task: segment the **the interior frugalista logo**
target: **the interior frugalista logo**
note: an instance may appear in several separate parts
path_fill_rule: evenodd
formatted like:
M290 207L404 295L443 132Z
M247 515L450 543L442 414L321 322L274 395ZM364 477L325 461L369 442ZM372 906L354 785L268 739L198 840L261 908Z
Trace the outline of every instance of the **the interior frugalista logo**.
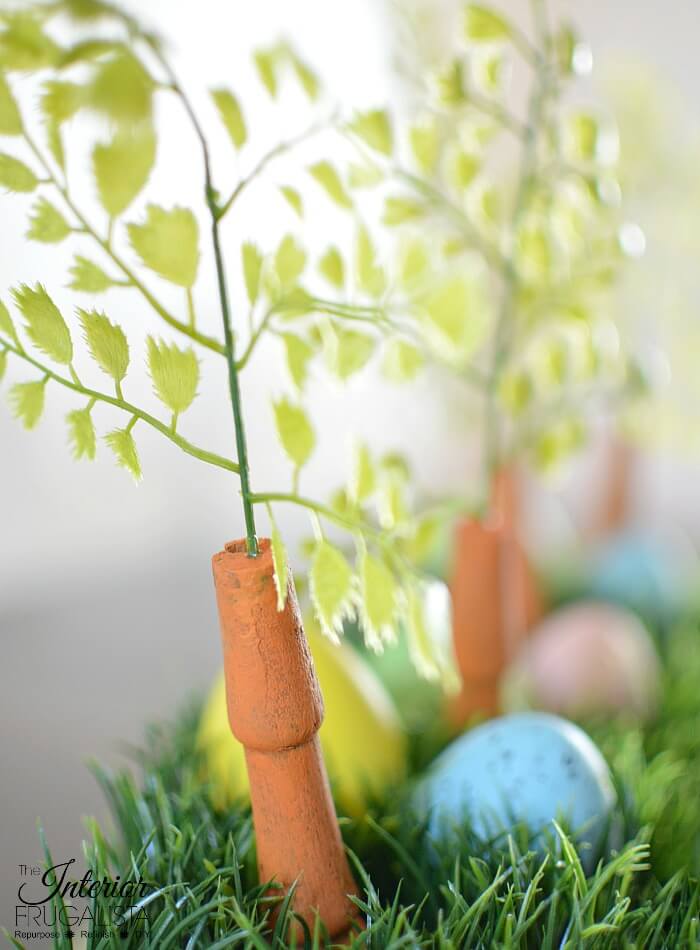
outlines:
M45 869L38 865L19 864L18 868L21 881L17 893L14 936L18 940L49 938L103 938L116 931L125 938L135 929L148 931L148 910L143 901L156 889L156 885L139 878L95 878L89 868L80 880L70 874L76 858L55 864Z

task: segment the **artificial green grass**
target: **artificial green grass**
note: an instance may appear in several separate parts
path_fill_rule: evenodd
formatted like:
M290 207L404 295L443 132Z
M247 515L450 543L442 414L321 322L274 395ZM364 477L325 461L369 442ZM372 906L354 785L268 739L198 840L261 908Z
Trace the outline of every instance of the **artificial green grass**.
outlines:
M515 828L511 835L488 843L479 841L465 824L446 845L436 846L428 840L424 818L410 806L410 786L390 792L362 821L342 820L342 830L362 894L359 905L368 923L351 945L382 950L405 948L651 948L700 947L700 754L700 636L694 623L675 631L665 650L665 697L656 720L643 728L619 722L585 723L613 766L620 793L625 845L600 862L594 874L586 877L575 849L563 832L553 831L553 850L545 856L529 851L527 829ZM144 907L150 919L147 932L139 923L138 912L121 927L88 941L87 948L154 948L283 947L290 902L284 902L273 927L270 912L275 901L257 881L252 823L248 807L215 813L200 780L200 764L195 748L197 709L192 707L171 726L150 728L138 759L140 778L126 771L111 776L97 766L94 771L111 805L118 834L109 843L93 822L85 859L96 877L142 878L157 885ZM413 748L416 768L438 750L423 738ZM305 938L308 947L329 946L320 924ZM98 897L93 903L93 917L110 915L111 903ZM55 948L71 948L70 939L59 935Z

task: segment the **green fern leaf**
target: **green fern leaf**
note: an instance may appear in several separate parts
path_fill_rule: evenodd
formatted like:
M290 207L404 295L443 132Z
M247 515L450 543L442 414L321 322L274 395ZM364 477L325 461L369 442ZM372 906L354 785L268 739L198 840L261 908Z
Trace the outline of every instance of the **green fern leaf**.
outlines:
M86 89L86 101L92 109L119 123L138 122L151 119L155 82L137 57L127 50L116 53L114 57L99 65L90 83Z
M98 20L105 17L112 17L114 14L114 8L110 3L102 2L99 0L63 0L63 5L70 16L81 22L88 22Z
M486 7L472 3L467 6L464 15L464 34L466 39L473 42L490 42L506 40L510 35L511 28L506 20L498 13Z
M302 390L306 381L308 370L308 364L314 353L314 349L304 340L295 334L285 333L282 338L284 343L287 366L293 382L298 390Z
M465 273L455 273L444 278L426 297L423 303L429 326L436 334L435 342L445 351L445 355L453 359L459 359L471 355L483 342L488 328L489 320L489 310L483 294L479 278Z
M95 38L81 41L69 47L63 51L59 64L62 69L79 64L89 64L105 59L110 56L123 54L126 48L123 42Z
M413 125L410 130L409 139L412 153L417 165L422 172L430 174L435 170L440 154L440 142L434 117L429 117Z
M317 545L311 563L309 577L309 587L310 595L315 612L324 633L336 642L342 632L343 619L352 613L353 577L351 568L343 554L335 547L325 540L321 540Z
M303 211L304 213L302 197L297 190L289 186L280 186L280 191L288 203L300 218L303 217Z
M127 131L119 130L109 144L98 144L93 151L93 168L100 202L109 215L114 218L123 213L133 202L147 183L156 159L157 142L154 130L150 123L144 123L135 130Z
M105 273L100 267L90 260L77 254L70 271L72 278L69 287L77 291L94 294L102 293L117 283Z
M121 382L125 377L129 363L129 349L127 339L121 327L110 322L106 315L93 310L89 311L80 309L78 315L84 331L85 340L91 355L103 371L117 383Z
M293 49L289 49L288 51L292 67L299 82L310 100L314 101L318 97L320 86L318 78L314 72L298 55Z
M29 167L17 159L4 153L0 153L0 187L5 188L12 192L21 193L29 193L35 190L39 183L38 178Z
M242 245L241 250L242 262L245 285L249 301L251 305L255 304L258 298L260 290L260 284L263 261L262 255L257 247L251 243L246 242Z
M385 174L379 166L373 163L366 162L361 165L355 164L351 164L349 168L348 179L350 187L357 189L365 189L375 187L385 179Z
M339 251L336 247L330 247L324 254L319 263L319 270L328 282L339 289L343 288L345 281L345 269L343 259Z
M337 327L326 335L326 359L330 370L344 381L364 367L371 357L376 347L376 341L372 336L356 331Z
M247 131L244 117L238 100L231 92L225 89L216 89L211 92L212 98L218 110L221 119L235 148L240 149L245 143L247 139Z
M277 301L277 311L288 320L293 320L303 316L308 315L313 312L315 304L314 298L301 286L297 285L286 289L282 299ZM278 288L272 287L272 293L275 294Z
M600 121L596 116L584 111L578 111L567 116L564 123L564 140L565 150L572 160L576 162L592 162L597 158L601 142L605 139Z
M275 256L275 271L280 285L284 290L293 287L304 270L306 262L306 253L290 234L282 239Z
M20 383L14 385L10 391L10 398L12 402L14 414L28 430L34 429L40 419L43 411L45 384L43 380L38 382Z
M278 88L277 73L277 57L274 50L259 50L254 53L253 59L259 78L272 98L276 97Z
M444 512L436 514L429 512L417 518L412 526L411 536L405 539L406 549L411 560L415 563L424 563L434 551L440 539L441 533L444 529L446 516Z
M56 65L61 57L61 48L42 31L42 18L30 11L3 12L3 21L5 28L0 35L0 63L5 70L33 72Z
M172 412L178 415L188 409L197 394L197 386L199 382L199 364L194 351L190 348L182 350L175 345L157 341L149 336L147 341L148 351L148 365L156 395Z
M7 366L7 350L0 349L0 381L4 378Z
M66 163L61 126L56 122L52 120L47 120L45 128L48 147L54 159L61 169L65 172Z
M0 332L16 343L19 342L16 331L9 312L5 304L0 299Z
M463 149L457 149L451 156L447 171L448 179L456 190L461 191L467 188L473 183L481 168L481 157Z
M393 150L393 135L390 120L385 110L373 110L358 115L348 127L371 148L385 155L390 156Z
M118 465L127 469L137 483L143 476L135 443L130 431L126 429L117 429L107 434L104 438L114 454Z
M440 668L436 660L436 653L433 641L426 618L424 600L416 586L410 586L407 596L406 624L410 657L417 671L427 680L434 681L440 677Z
M427 244L422 238L416 237L404 242L400 254L398 279L401 287L409 292L415 291L416 286L420 284L430 273L430 254Z
M70 82L55 80L44 83L40 105L42 113L46 120L53 122L60 126L64 122L72 118L85 103L85 91L83 86Z
M393 574L382 560L364 551L361 556L358 567L360 586L361 619L366 643L372 650L381 651L385 643L393 641L396 637L396 621L399 603L399 590Z
M196 218L190 210L176 207L169 211L154 205L148 205L145 223L141 224L132 224L127 227L132 247L140 257L144 265L165 279L179 286L191 288L196 280L199 263L199 231Z
M307 415L302 408L293 404L286 397L272 404L273 408L277 433L281 444L285 452L296 468L300 470L312 455L315 445L315 434Z
M96 453L96 435L89 408L74 410L68 413L66 418L69 429L69 441L73 451L73 455L76 460L84 457L90 460L94 460Z
M324 190L333 201L341 207L351 209L353 206L353 202L344 186L339 174L332 164L327 161L320 161L309 167L309 173L314 179Z
M360 444L355 447L351 477L347 495L354 504L361 505L373 495L376 487L376 471L370 453L366 445Z
M286 550L280 533L273 519L271 531L271 549L274 572L274 581L277 594L277 610L282 611L285 605L288 592L289 574L288 559Z
M359 230L356 243L356 269L358 286L363 291L373 297L380 297L386 289L386 278L383 270L377 263L375 249L367 229L363 226Z
M69 329L64 319L43 285L37 284L32 288L24 283L12 291L13 297L26 322L26 330L33 343L43 352L59 363L67 365L73 360L73 347Z
M385 352L382 368L387 379L397 383L404 383L414 378L421 369L424 363L423 356L417 348L407 341L398 339L391 339L387 345Z
M54 244L62 242L71 234L72 229L63 216L48 200L42 197L35 204L32 209L29 220L29 228L26 235L28 239L43 243Z
M3 73L0 71L0 135L5 135L12 136L21 135L23 130L23 125L18 107L8 83Z
M387 227L393 227L422 218L425 214L426 208L424 204L416 200L398 196L395 196L386 198L383 222Z
M377 482L376 505L380 523L386 530L393 530L399 525L406 522L408 515L406 499L406 485L409 475L407 462L402 456L391 453L381 459Z

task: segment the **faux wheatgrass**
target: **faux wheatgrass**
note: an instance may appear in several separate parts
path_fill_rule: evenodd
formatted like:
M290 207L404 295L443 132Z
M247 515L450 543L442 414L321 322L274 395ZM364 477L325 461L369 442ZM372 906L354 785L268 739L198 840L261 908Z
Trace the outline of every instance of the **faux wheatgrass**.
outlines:
M16 416L31 430L41 421L46 393L60 387L76 401L66 420L75 457L92 460L103 442L136 481L142 477L137 441L143 427L154 430L191 457L237 477L245 534L213 558L231 726L245 747L262 885L275 881L280 901L294 884L294 911L314 932L320 922L334 939L361 925L351 900L357 892L346 860L317 736L324 708L302 626L283 537L275 519L279 505L295 505L310 514L313 530L309 574L310 604L324 633L336 640L347 617L360 613L368 642L381 649L405 614L424 667L431 657L422 604L422 580L401 558L396 539L406 534L406 513L394 518L404 470L391 458L357 467L342 498L324 502L301 493L301 473L317 447L316 429L302 402L309 365L319 357L342 382L363 367L374 352L384 317L379 300L385 283L368 233L360 229L358 259L349 267L337 245L329 245L315 262L293 232L281 235L275 248L264 249L224 230L269 167L305 144L317 150L294 183L275 187L281 215L304 217L304 186L321 190L344 214L354 206L334 164L318 155L318 142L339 119L323 119L260 154L250 141L248 123L260 122L261 109L249 114L229 88L211 89L210 116L201 116L171 67L163 40L112 4L96 0L59 0L28 5L0 16L0 134L12 154L0 152L0 185L19 203L30 197L28 239L47 245L78 243L68 287L78 298L75 321L65 316L64 290L23 283L11 289L12 310L0 299L0 378L10 365L28 373L9 389ZM264 492L252 489L241 379L265 337L283 348L290 390L272 404L276 436L290 464L289 483ZM127 219L159 165L156 99L173 97L200 153L203 176L199 209L145 203L139 217ZM232 416L234 458L211 451L182 432L212 359L223 361ZM127 313L135 313L134 301L162 323L166 338L148 337L145 349L155 406L136 404L131 397L131 348L128 333L95 304L104 293L128 295ZM276 43L253 57L260 81L273 100L291 78L312 101L322 94L316 76L287 43ZM91 169L99 208L86 209L74 191L73 166L65 154L76 138L65 133L78 114L102 118L91 146ZM198 314L205 248L213 259L221 332L216 336ZM218 123L225 150L221 170L242 169L234 181L216 181L217 156L210 145L209 122ZM371 146L375 139L373 122L356 117L355 125ZM270 540L258 541L256 515L267 512ZM22 113L24 100L38 104L40 119ZM344 543L326 537L329 525L344 532ZM231 296L228 281L236 280L242 292ZM122 421L102 433L104 418ZM27 83L26 97L15 97L15 87ZM237 257L231 261L228 244L237 240ZM86 360L75 364L84 340Z

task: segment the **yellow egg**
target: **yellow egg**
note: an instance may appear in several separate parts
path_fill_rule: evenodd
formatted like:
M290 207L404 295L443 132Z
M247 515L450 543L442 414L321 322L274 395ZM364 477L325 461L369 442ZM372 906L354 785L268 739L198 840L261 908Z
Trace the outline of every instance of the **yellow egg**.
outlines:
M354 649L345 644L335 646L308 620L305 627L325 702L325 717L320 732L320 739L335 798L340 810L355 816L363 815L369 797L381 794L384 789L404 776L406 765L406 738L395 707L381 681ZM202 750L215 808L223 808L237 799L248 797L249 789L243 747L230 731L227 715L223 672L217 679L203 710L197 744Z

